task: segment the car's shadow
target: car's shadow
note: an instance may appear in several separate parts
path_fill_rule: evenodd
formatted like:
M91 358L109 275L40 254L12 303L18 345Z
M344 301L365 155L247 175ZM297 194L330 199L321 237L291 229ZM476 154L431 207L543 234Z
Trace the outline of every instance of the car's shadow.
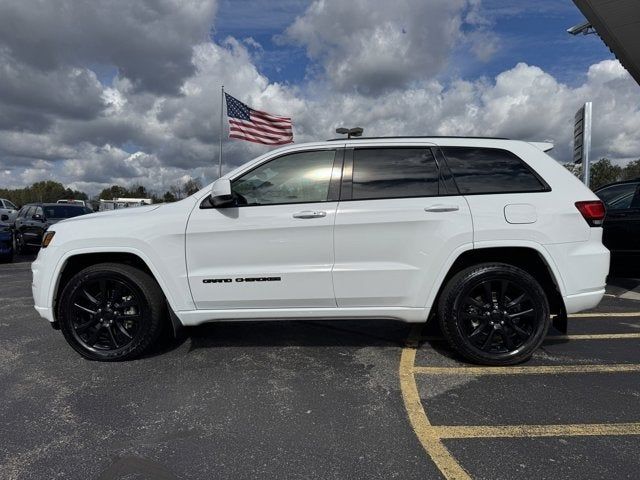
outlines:
M31 263L36 259L37 253L26 253L24 254L14 254L13 261L12 263L16 264L27 263Z
M270 346L274 347L297 346L311 347L340 346L360 347L371 346L386 346L403 347L412 326L401 322L389 320L372 320L364 319L360 321L345 320L335 321L308 320L223 322L209 323L193 327L184 327L179 333L177 338L167 338L165 346L154 353L161 354L177 348L188 341L190 350L235 346L241 347Z
M390 347L401 348L405 346L413 325L393 320L364 319L360 320L302 320L214 322L192 327L184 327L178 334L177 338L167 335L161 345L147 356L163 355L188 343L188 351L211 348L232 347L288 347L292 346L307 347L331 347L335 346L354 347ZM428 343L435 349L447 355L451 355L447 345L442 338L436 321L430 321L422 330L425 340L420 340L420 344Z

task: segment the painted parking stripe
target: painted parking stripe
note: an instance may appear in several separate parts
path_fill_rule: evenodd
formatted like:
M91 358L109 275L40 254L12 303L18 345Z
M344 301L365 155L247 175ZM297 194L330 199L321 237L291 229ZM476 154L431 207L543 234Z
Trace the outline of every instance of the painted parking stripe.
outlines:
M640 371L640 365L632 364L598 365L540 366L486 367L425 367L415 366L416 350L419 345L421 327L417 324L412 330L405 346L402 351L399 372L403 401L412 427L422 446L446 479L470 480L470 476L451 454L444 444L442 439L493 438L509 437L516 438L566 436L607 436L640 435L640 423L600 424L475 426L435 426L430 423L418 391L415 375L423 373L457 375L484 375L580 373L598 373L635 372Z
M624 339L640 339L640 333L618 333L616 334L582 334L560 335L551 335L546 337L544 341L563 340L601 340Z
M577 341L586 340L623 340L640 339L640 333L635 332L633 333L596 334L581 334L559 335L550 335L545 338L544 342L558 341L563 340L573 340ZM446 341L444 337L436 336L425 336L420 338L425 341L434 342L442 342Z
M553 374L597 373L611 373L640 372L640 364L626 364L592 365L586 364L584 365L565 365L543 366L518 366L496 367L439 367L413 366L414 374L442 375L470 375L474 376L485 375L520 375Z
M485 438L500 438L515 437L519 438L569 436L617 436L640 435L640 423L620 423L618 424L578 424L556 425L518 425L496 426L432 426L433 433L436 437L446 439Z
M599 313L584 313L572 314L568 315L568 319L577 318L593 318L624 317L640 317L640 312L603 312Z
M399 371L401 390L404 404L412 427L423 448L446 479L471 480L470 476L455 459L441 441L429 420L422 405L415 380L414 369L415 357L421 330L421 326L417 325L412 328L406 346L402 349Z

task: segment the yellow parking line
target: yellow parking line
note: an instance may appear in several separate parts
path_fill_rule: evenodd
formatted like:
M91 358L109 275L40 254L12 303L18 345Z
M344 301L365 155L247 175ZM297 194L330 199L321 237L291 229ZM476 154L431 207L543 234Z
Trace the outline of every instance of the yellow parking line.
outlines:
M592 365L583 365L532 366L485 367L436 367L414 366L413 371L417 374L444 375L470 375L474 376L483 375L498 375L555 374L588 373L609 373L632 372L640 372L640 364L626 364Z
M421 326L417 324L412 330L406 345L402 351L399 370L401 390L405 407L412 427L421 444L446 479L471 480L469 475L453 457L437 436L426 414L422 405L415 380L414 369L416 350L420 336Z
M559 335L550 335L545 338L545 342L557 340L574 340L578 341L583 340L601 340L624 339L640 339L640 333L618 333L610 334L604 333L606 334L581 334ZM421 340L428 341L443 342L446 340L442 337L434 336L424 336Z
M610 317L640 317L640 312L603 312L601 313L584 313L572 314L568 315L568 318L587 318Z
M556 425L519 425L497 426L432 426L435 435L440 438L450 439L481 438L526 437L571 436L613 436L640 435L640 423L622 423L618 424L578 424Z
M620 339L640 339L640 333L619 333L617 334L583 334L561 335L551 335L546 337L545 341L560 340L597 340Z

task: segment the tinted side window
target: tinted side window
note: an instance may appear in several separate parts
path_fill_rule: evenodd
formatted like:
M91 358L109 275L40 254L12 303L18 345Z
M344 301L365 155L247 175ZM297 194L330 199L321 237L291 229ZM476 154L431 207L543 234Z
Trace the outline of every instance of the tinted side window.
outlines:
M545 187L536 176L522 160L512 153L501 149L466 147L441 147L448 165L453 174L461 194L486 193L498 193L531 192L545 191Z
M430 149L424 148L381 148L377 149L356 149L354 153L352 184L352 200L366 199L434 196L438 195L439 178L437 166Z
M606 205L608 209L617 210L631 208L633 199L639 184L635 183L629 183L625 184L621 184L608 187L596 192L596 194Z
M304 152L287 155L277 158L262 165L233 181L232 190L237 199L238 205L268 205L294 203L322 202L327 201L335 154L334 150L326 151Z

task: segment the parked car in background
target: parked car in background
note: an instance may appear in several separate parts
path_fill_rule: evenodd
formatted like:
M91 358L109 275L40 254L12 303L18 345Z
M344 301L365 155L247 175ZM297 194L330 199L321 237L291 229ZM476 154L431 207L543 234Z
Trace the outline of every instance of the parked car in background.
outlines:
M23 206L19 211L14 223L15 246L17 253L24 253L31 250L36 250L40 247L44 232L52 225L61 220L86 214L91 212L89 208L79 205L51 203L33 203Z
M117 199L108 200L100 199L99 204L98 211L107 211L120 209L125 208L138 207L153 204L153 200L149 198L115 198Z
M17 207L14 203L9 200L5 199L0 199L0 222L6 222L11 224L15 219L17 215L18 211Z
M5 222L0 222L0 262L4 263L13 261L13 236L12 229L10 224Z
M76 205L87 206L85 201L83 200L69 199L61 199L56 202L59 204L72 204Z
M603 243L611 251L611 262L610 275L621 276L640 277L640 179L611 183L598 189L594 192L606 204L606 214L603 226Z

